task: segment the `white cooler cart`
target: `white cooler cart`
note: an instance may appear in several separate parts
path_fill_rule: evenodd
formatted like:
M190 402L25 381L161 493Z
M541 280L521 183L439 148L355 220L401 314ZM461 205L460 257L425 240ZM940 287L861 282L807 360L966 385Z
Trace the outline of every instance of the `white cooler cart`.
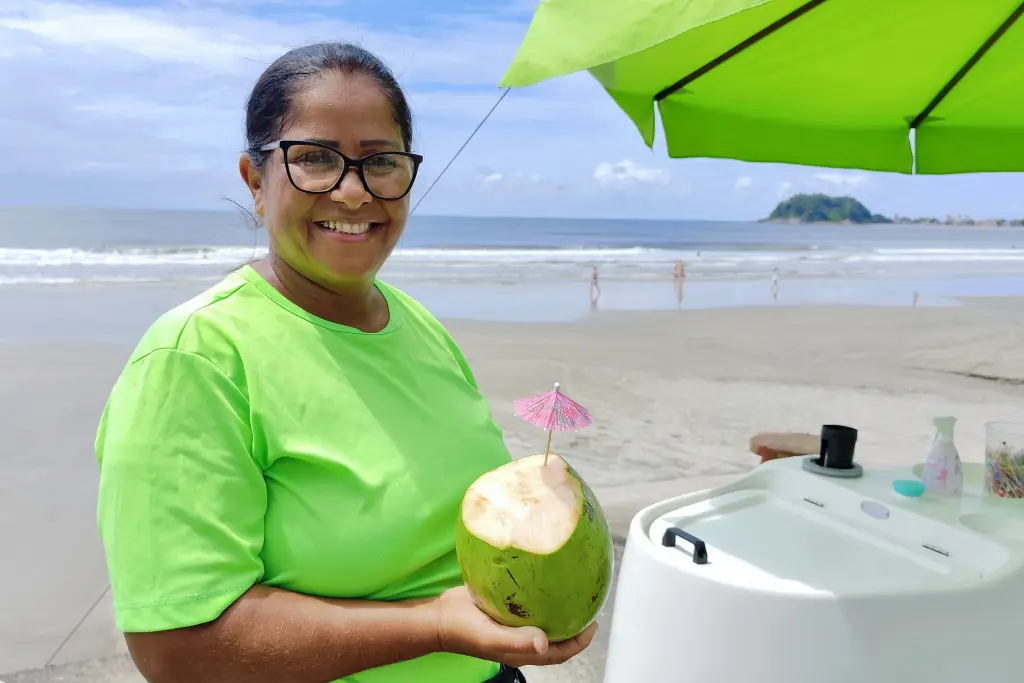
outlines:
M845 478L820 473L813 456L769 461L731 484L663 501L640 511L631 522L617 585L604 683L1024 683L1024 502L988 498L982 491L983 465L964 464L964 495L957 498L905 497L894 492L892 480L917 478L910 469L860 469L861 477Z

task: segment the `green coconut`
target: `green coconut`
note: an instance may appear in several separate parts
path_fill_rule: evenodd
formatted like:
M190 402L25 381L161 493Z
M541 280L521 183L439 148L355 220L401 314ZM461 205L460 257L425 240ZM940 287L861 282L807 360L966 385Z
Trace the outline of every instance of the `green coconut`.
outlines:
M591 488L561 456L539 454L518 459L482 475L466 490L456 531L456 549L464 581L479 608L498 623L509 626L534 626L543 629L552 643L576 636L592 622L609 595L613 571L613 543L607 520Z

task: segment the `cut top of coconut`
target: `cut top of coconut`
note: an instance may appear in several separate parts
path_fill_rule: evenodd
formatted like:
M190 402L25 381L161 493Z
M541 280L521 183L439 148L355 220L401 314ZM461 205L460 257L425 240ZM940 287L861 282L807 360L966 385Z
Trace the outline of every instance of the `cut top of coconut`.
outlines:
M469 533L497 548L514 547L533 554L550 554L560 549L572 536L583 513L583 492L581 482L572 475L566 462L559 456L550 454L545 465L545 454L539 454L521 458L484 474L469 487L463 501L461 520Z

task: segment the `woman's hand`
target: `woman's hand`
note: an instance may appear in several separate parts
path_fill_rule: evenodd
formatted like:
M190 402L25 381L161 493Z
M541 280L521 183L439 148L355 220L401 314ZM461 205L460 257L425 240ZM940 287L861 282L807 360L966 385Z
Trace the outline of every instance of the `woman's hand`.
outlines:
M443 592L435 602L435 623L442 650L500 663L510 667L537 666L560 664L575 656L589 646L597 629L597 624L593 623L577 636L567 640L550 643L542 630L535 627L509 627L498 624L480 610L465 585Z

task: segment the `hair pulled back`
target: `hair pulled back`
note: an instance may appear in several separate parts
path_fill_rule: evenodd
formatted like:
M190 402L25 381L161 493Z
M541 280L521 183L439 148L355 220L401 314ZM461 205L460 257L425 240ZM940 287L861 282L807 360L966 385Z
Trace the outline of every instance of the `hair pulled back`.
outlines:
M294 97L313 78L328 72L363 75L376 82L389 103L406 151L412 151L413 133L412 114L405 96L393 73L376 55L357 45L345 42L322 42L294 49L286 53L273 62L257 80L247 101L245 122L246 150L254 166L258 169L264 166L270 153L258 151L260 147L276 140L286 126Z

